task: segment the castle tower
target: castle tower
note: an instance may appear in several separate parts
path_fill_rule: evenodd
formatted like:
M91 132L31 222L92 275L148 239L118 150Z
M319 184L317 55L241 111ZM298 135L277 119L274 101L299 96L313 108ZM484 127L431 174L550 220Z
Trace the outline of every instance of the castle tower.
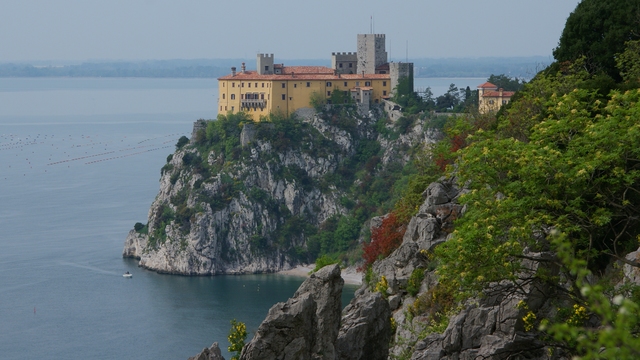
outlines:
M357 74L375 74L376 67L387 63L387 53L385 47L385 34L358 34L357 39Z
M270 75L274 74L274 54L257 54L257 71L259 75Z
M412 92L414 88L413 63L397 63L393 62L389 63L390 83L392 96L395 92L396 87L398 84L400 79L407 77L410 83L410 88Z
M357 71L357 64L358 60L357 58L357 54L352 52L332 52L332 67L337 73L344 74L355 74Z

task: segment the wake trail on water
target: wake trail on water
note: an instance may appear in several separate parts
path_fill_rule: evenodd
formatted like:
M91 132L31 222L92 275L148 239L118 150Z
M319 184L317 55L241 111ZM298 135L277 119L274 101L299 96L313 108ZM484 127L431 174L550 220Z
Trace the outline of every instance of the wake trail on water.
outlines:
M121 274L114 271L110 271L102 269L92 266L88 265L84 265L76 263L66 262L62 261L58 263L64 266L68 266L85 269L93 271L99 273L107 275L121 275Z

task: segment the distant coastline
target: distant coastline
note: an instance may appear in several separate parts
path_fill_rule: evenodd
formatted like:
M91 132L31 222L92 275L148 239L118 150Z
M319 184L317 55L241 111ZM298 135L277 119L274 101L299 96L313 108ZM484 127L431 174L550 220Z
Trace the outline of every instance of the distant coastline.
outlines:
M226 75L230 72L230 67L242 62L253 64L256 59L204 59L184 60L115 61L98 61L76 62L51 61L0 63L0 77L125 77L148 78L216 78ZM543 56L533 56L531 57L507 57L411 59L415 67L414 76L418 78L443 77L487 77L493 74L506 74L512 77L528 78L552 62L552 58ZM323 64L327 60L286 60L289 65ZM398 59L391 59L395 61L403 61Z

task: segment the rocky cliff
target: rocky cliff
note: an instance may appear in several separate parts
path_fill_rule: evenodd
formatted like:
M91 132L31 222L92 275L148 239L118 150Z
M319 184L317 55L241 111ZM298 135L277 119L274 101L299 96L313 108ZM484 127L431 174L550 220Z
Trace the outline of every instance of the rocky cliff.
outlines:
M350 199L354 187L367 181L371 182L374 174L390 167L402 168L409 158L402 153L416 144L432 141L435 134L425 136L422 121L417 121L405 132L391 139L385 138L375 129L382 124L393 131L394 123L384 120L380 110L363 117L348 112L319 114L306 110L300 112L295 120L255 124L232 121L228 119L216 120L218 128L202 120L196 123L191 141L171 155L163 168L159 192L149 211L147 224L130 231L125 242L123 256L138 258L140 266L159 272L192 275L272 272L290 268L297 263L314 259L309 244L309 235L316 232L329 218L349 214L354 202ZM356 171L364 172L362 181Z

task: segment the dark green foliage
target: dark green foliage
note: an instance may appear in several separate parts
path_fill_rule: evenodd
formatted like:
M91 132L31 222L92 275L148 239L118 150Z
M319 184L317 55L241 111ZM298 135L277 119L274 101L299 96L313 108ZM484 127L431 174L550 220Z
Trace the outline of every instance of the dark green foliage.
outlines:
M167 157L166 161L167 163L171 162L171 161L173 158L173 154L169 154Z
M333 90L329 99L330 101L329 103L334 105L347 104L352 104L353 100L349 93L350 92L338 90Z
M416 268L412 273L407 283L407 287L406 289L409 294L414 297L418 294L423 280L425 275L425 270L421 268Z
M495 85L499 88L501 88L506 91L520 91L526 82L523 80L516 77L512 78L508 76L503 74L497 75L492 74L486 81Z
M178 141L176 145L176 150L178 150L180 149L187 144L188 144L189 140L186 136L181 136Z
M408 114L415 114L428 109L428 103L423 100L413 89L413 79L409 77L404 77L398 80L398 84L394 90L394 95L392 100L403 108L403 113Z
M315 264L316 264L314 269L313 272L316 272L326 266L329 265L338 263L338 259L332 257L328 255L324 255L318 258L317 257Z
M134 229L136 232L145 234L148 232L148 228L146 224L143 224L139 222L138 222L134 225Z
M618 81L622 79L615 62L616 55L625 51L625 41L640 39L639 23L640 15L640 5L637 0L617 0L613 1L591 0L582 0L567 19L565 27L559 40L558 47L554 49L553 54L556 60L560 62L572 62L582 57L586 58L586 66L591 74L604 73Z

